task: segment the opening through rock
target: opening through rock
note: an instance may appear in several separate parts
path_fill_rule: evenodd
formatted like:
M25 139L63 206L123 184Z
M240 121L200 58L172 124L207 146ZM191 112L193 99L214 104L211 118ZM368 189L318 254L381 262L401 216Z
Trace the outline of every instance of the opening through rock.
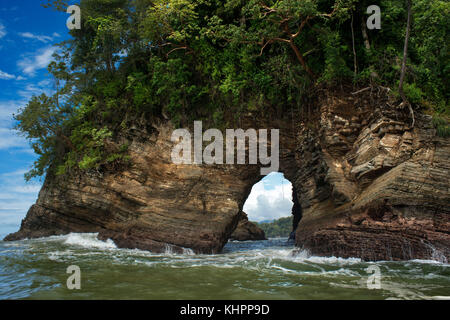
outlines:
M241 240L260 240L261 237L258 229L264 230L266 238L286 237L293 236L296 228L301 218L301 209L298 202L294 188L291 182L284 177L283 173L277 172L268 175L252 186L252 189L244 204L243 209L244 215L233 234L232 239ZM255 224L257 228L251 226Z

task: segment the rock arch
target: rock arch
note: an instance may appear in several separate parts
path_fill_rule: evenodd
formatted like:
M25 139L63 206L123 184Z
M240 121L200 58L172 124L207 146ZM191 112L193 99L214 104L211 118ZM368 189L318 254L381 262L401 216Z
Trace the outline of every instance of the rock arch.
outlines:
M410 128L408 114L390 107L385 96L374 99L368 90L359 95L341 94L324 94L317 105L317 118L305 122L300 119L271 119L264 122L250 117L244 120L244 128L280 128L280 170L293 184L298 213L303 215L296 232L296 245L314 254L347 257L359 257L366 260L430 258L437 252L447 260L450 256L450 186L448 175L450 168L450 140L436 136L429 116L418 115L415 128ZM239 213L254 184L260 179L259 167L255 165L218 166L194 165L174 165L170 159L172 144L170 137L173 127L166 122L154 126L154 131L150 134L146 131L134 133L139 139L134 139L129 149L133 165L124 171L77 175L66 177L47 177L36 204L31 207L18 232L8 236L5 240L12 240L78 232L98 232L101 239L112 238L119 247L163 251L169 247L176 252L188 247L199 253L219 253L238 223Z

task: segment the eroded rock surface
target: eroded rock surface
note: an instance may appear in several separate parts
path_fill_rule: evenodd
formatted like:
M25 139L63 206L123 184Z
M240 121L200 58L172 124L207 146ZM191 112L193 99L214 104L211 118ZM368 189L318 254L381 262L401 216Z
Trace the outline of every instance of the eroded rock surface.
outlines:
M398 110L390 105L382 88L355 95L324 92L306 122L305 117L290 115L285 120L273 117L264 124L258 117L250 116L241 128L280 128L280 171L293 183L294 199L297 204L296 221L302 216L296 231L296 245L317 255L349 257L359 257L366 260L438 259L444 261L450 259L450 140L436 136L430 117L416 112L416 127L410 128L411 119L407 110ZM135 133L129 150L132 164L130 168L117 172L93 173L60 177L47 177L36 204L31 207L18 232L10 235L5 239L12 240L78 232L98 232L101 239L110 238L120 247L145 249L155 251L192 249L201 253L216 253L220 251L238 225L240 212L253 185L262 178L258 166L240 165L176 165L171 162L170 156L173 145L169 138L174 127L163 121L150 133L144 131Z
M169 250L181 253L186 247L198 253L217 253L221 251L238 224L242 207L254 184L262 178L259 167L255 165L176 165L172 163L171 154L174 144L170 139L174 128L168 121L154 126L151 135L144 129L135 129L134 137L128 137L132 142L129 148L131 166L127 169L116 172L95 172L66 176L47 176L36 204L31 207L18 232L8 235L5 240L13 240L42 237L79 232L90 232L99 233L99 239L111 239L121 248L135 248L159 252Z
M253 240L267 240L264 231L255 224L249 221L246 213L242 212L237 226L230 238L230 240L244 241Z
M258 167L228 166L174 165L170 158L173 144L170 139L174 127L166 123L155 127L156 131L148 137L146 131L136 134L146 139L134 139L129 149L132 164L130 168L120 172L86 174L67 177L48 177L39 195L37 203L31 207L18 233L9 235L5 240L40 237L75 232L98 232L100 239L110 238L120 247L159 251L172 250L180 253L185 247L201 253L219 253L238 223L240 205L248 194L247 188L258 179Z
M361 97L353 96L324 96L320 104L319 130L308 129L306 125L300 125L298 148L296 153L297 173L295 184L298 189L298 197L303 210L303 216L296 233L296 245L318 255L348 257L359 257L366 260L383 260L434 259L445 261L450 258L450 191L449 175L450 165L450 140L436 136L430 117L418 113L414 129L410 127L411 120L408 113L394 108L379 96L366 94ZM376 105L371 99L376 96Z

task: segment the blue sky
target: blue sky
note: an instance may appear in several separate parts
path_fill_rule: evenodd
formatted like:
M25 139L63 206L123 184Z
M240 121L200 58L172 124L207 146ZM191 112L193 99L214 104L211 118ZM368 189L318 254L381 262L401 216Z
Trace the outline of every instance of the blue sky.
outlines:
M65 24L69 15L44 8L39 5L44 1L34 0L22 0L18 1L0 0L0 237L10 232L18 229L21 220L30 206L36 201L41 182L37 180L26 183L23 178L23 174L28 171L33 162L36 158L25 139L16 134L12 129L14 125L12 117L19 107L23 107L32 95L52 91L52 82L47 72L46 68L55 49L54 44L68 38L68 31Z
M51 93L53 89L53 82L46 69L56 48L55 44L69 38L66 21L70 15L41 7L42 0L22 0L18 1L0 0L0 240L8 233L17 230L28 209L36 200L41 184L39 179L26 183L23 178L24 173L28 171L36 158L27 141L12 130L14 123L12 115L20 108L24 106L32 95L44 92ZM258 221L289 215L291 203L291 187L288 180L281 184L282 174L272 174L255 186L244 208L247 212L251 220Z

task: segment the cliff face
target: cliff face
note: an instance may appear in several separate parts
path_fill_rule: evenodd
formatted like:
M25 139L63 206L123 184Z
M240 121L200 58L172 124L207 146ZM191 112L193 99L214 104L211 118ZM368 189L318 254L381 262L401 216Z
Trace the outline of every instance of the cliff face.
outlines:
M407 111L396 110L387 102L381 89L370 94L323 97L320 106L320 118L317 129L307 129L306 125L301 126L296 153L297 175L294 181L298 190L298 198L303 210L303 216L296 233L296 245L319 255L349 257L360 257L366 260L382 260L433 259L448 260L450 256L450 140L437 137L429 116L416 114L416 124L413 129L408 125L412 122Z
M255 224L249 221L246 213L242 212L237 226L236 228L230 237L230 240L244 241L251 240L267 240L264 231Z
M9 235L5 240L40 237L77 232L98 232L100 239L111 238L119 247L136 248L158 252L168 250L179 252L188 247L199 253L219 253L238 223L240 209L253 184L258 178L259 168L247 166L222 166L174 165L171 160L171 152L174 145L170 140L174 128L168 122L154 127L150 135L145 131L138 130L129 149L132 164L129 169L120 172L87 174L75 176L47 177L36 204L32 206L23 222L19 232Z
M280 128L280 170L293 184L294 196L299 205L293 215L303 216L296 230L296 245L319 255L332 255L346 257L360 257L367 260L450 258L450 194L449 171L450 141L436 136L430 117L416 114L416 126L410 129L409 112L390 107L384 93L380 89L375 92L366 91L359 94L323 94L314 113L318 116L306 122L294 118L263 121L249 117L241 128ZM77 232L99 232L100 239L111 238L119 247L136 248L155 251L192 249L202 253L215 253L220 251L235 229L244 203L254 183L261 179L258 166L244 165L174 165L170 158L173 143L169 140L173 129L170 123L164 122L151 129L135 132L129 150L131 161L131 168L118 172L88 174L66 177L48 177L40 193L37 203L31 207L18 232L8 236L5 240L12 240Z

